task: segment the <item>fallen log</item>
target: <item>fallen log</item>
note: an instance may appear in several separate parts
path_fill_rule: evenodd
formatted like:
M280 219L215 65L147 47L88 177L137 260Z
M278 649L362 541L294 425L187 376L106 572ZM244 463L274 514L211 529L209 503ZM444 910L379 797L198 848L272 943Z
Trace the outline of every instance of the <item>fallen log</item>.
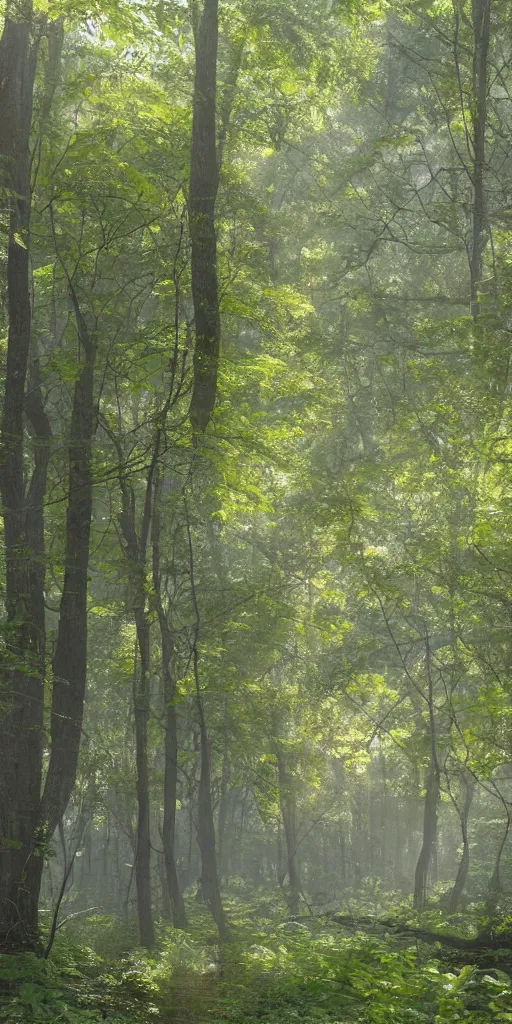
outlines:
M335 913L327 916L329 920L344 927L351 928L372 927L382 927L392 930L394 934L412 938L427 943L438 943L449 948L472 951L499 950L512 950L512 937L507 935L500 936L495 934L490 930L485 930L472 938L465 938L451 934L442 933L408 925L392 918L375 918L368 916L357 917Z

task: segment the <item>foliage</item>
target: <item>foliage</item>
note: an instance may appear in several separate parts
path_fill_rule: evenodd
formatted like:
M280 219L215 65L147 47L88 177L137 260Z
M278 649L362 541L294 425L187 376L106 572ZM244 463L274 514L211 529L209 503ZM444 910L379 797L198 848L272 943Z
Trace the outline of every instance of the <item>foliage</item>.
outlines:
M260 914L264 897L255 895L251 903L233 897L228 908L237 935L220 956L208 939L208 929L196 922L192 935L166 930L161 936L159 949L151 959L134 950L116 961L104 962L89 949L59 941L49 962L31 956L4 957L1 966L2 999L0 1020L33 1023L61 1020L67 1024L84 1024L103 1018L121 1024L130 1021L166 1020L182 1012L220 1024L238 1024L243 1021L334 1022L341 1024L408 1024L411 1020L431 1024L452 1024L460 1020L481 1024L512 1019L512 983L506 969L475 964L450 964L450 955L391 936L379 938L318 923L280 922L279 904L267 905L267 917L254 918L259 904ZM95 946L104 944L101 933L108 923L95 920Z
M0 1019L6 1023L18 1021L28 1024L51 1024L57 1020L67 1024L94 1024L100 1019L106 1019L116 1024L124 1024L156 1018L156 1009L151 1001L152 992L150 980L144 976L140 961L134 955L125 962L107 966L90 948L60 942L56 946L50 960L43 960L33 954L3 955L0 964Z

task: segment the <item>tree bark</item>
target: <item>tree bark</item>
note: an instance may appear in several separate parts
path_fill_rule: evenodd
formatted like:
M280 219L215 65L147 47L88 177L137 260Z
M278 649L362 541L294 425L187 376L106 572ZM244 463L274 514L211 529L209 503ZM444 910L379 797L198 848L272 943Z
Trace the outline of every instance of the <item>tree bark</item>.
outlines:
M291 916L296 916L299 912L301 884L297 853L296 802L293 780L288 772L284 755L278 744L276 753L278 765L279 787L279 801L286 845L286 853L289 888L288 902Z
M500 842L496 856L493 872L489 881L488 889L489 893L489 903L492 907L493 900L502 892L501 873L501 862L504 850L509 836L512 820L512 816L510 807L504 800L503 802L506 814L506 823L502 838Z
M8 194L9 232L7 262L8 337L0 469L0 486L3 509L6 572L5 599L7 616L6 649L1 684L0 748L2 752L2 771L0 777L0 948L25 948L37 944L37 909L43 862L37 830L42 772L43 692L45 659L44 566L41 548L41 489L45 487L45 453L37 461L27 497L25 485L24 458L24 400L29 361L31 326L29 246L31 203L29 146L38 45L31 42L32 4L21 5L16 19L7 14L0 43L0 150L2 185ZM39 517L34 511L38 501Z
M359 786L357 786L353 794L351 803L352 823L350 841L350 848L353 885L356 890L360 888L363 879L362 850L363 841L362 836L362 824L361 801L360 797Z
M139 583L140 602L135 609L135 619L140 663L138 672L134 673L133 693L135 728L137 812L137 839L135 873L140 942L147 948L152 948L155 942L153 926L151 888L151 843L150 820L150 798L147 731L149 715L150 647L150 628L143 601L143 578Z
M195 615L195 624L192 651L196 704L199 728L200 750L200 774L198 792L198 811L197 836L201 857L201 866L202 870L201 887L209 905L218 930L220 942L224 942L228 937L228 929L221 898L218 871L213 806L211 788L211 766L209 740L200 682L199 662L200 614L195 580L194 556L188 508L185 499L185 509L188 544L192 602Z
M228 875L228 860L226 856L226 831L229 808L229 761L228 728L228 706L227 697L224 698L223 721L223 746L221 778L218 815L218 832L219 866L220 876L225 885Z
M38 45L30 40L33 24L31 3L24 4L16 22L7 17L0 46L0 150L6 170L6 185L11 198L7 280L8 284L9 331L2 439L1 487L4 510L6 565L6 605L9 624L9 651L12 666L7 679L8 709L0 724L0 737L6 755L0 788L0 831L5 841L0 854L0 936L7 946L21 946L37 944L37 906L43 866L43 850L65 811L75 780L81 732L86 673L87 637L86 613L87 577L92 499L91 444L94 427L93 388L95 341L90 336L73 290L71 290L83 363L74 391L69 448L69 492L66 534L65 573L53 674L50 763L41 800L42 768L43 690L45 666L44 546L44 499L51 438L50 426L42 402L37 357L33 360L28 393L25 398L31 331L30 284L30 135ZM24 413L28 418L33 433L33 471L29 489L24 488Z
M187 919L183 897L180 890L176 863L175 844L177 781L178 756L177 721L175 701L176 695L176 687L172 669L174 646L170 624L162 602L161 589L160 550L161 516L159 505L160 490L157 479L155 486L152 532L152 550L154 599L160 630L165 731L164 752L165 759L164 774L164 811L162 836L167 884L171 907L171 914L174 927L187 928Z
M433 766L428 773L424 806L423 831L423 842L415 870L414 893L414 907L417 911L425 908L428 883L428 877L437 837L438 805L440 794L440 783L439 774Z
M139 666L134 661L133 698L135 729L137 813L135 872L139 934L141 945L150 949L155 945L151 893L151 846L149 777L147 732L149 715L149 690L151 665L150 626L146 608L146 586L145 571L147 542L151 517L151 502L155 459L148 477L143 518L140 538L137 534L135 515L135 498L132 488L121 469L120 484L122 500L122 509L119 519L124 541L124 552L128 562L132 610L136 629ZM121 467L123 463L122 451L118 445L118 456Z
M469 868L469 853L468 822L476 784L473 776L469 772L464 771L461 779L462 797L462 805L459 811L462 835L463 849L455 881L449 895L448 908L450 913L456 913L466 884Z
M197 701L200 732L200 775L198 797L198 823L197 828L198 840L201 856L202 878L202 888L218 930L221 943L227 939L228 931L221 898L217 864L214 819L211 792L211 767L208 735L200 691L197 689ZM197 673L197 653L193 656L196 663L195 668Z
M205 431L215 407L221 334L217 268L217 248L215 218L215 207L219 183L216 122L218 29L218 0L204 0L202 14L195 33L195 69L189 198L192 292L195 322L194 380L189 412L190 420L194 431Z
M435 713L434 684L432 671L430 639L427 634L425 653L425 660L428 685L428 695L427 699L429 720L430 761L426 782L426 790L423 821L423 842L415 870L414 893L413 903L416 910L424 910L426 903L429 872L437 846L438 809L441 789L441 775L438 754L437 733Z
M93 436L96 428L96 411L94 401L94 372L96 356L96 336L89 330L75 292L71 287L71 296L74 307L80 351L84 361L74 388L69 447L68 507L67 512L64 583L61 599L57 639L53 663L51 726L51 753L41 806L40 823L50 839L65 811L75 784L80 746L87 673L87 602L93 482L91 461Z
M473 139L473 166L472 170L473 192L472 243L470 265L471 289L471 313L476 319L480 313L479 292L483 270L483 256L487 240L487 224L485 180L488 74L488 57L489 53L491 0L472 0L472 17L474 37L473 52L472 84L473 100L471 116Z

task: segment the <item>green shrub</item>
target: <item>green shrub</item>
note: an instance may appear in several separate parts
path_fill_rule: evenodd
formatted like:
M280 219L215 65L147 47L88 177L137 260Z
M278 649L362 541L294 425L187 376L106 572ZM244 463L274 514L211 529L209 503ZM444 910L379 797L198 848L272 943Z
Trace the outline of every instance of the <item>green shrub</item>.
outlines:
M126 931L114 918L93 918L80 924L80 934L94 937L96 950L116 950L116 957L101 956L85 943L73 943L59 934L51 957L47 962L29 954L0 957L0 1024L107 1024L144 1024L185 1020L200 1024L369 1024L512 1024L512 987L509 975L510 953L485 953L468 965L462 952L418 943L403 936L376 936L341 929L321 921L286 922L276 899L257 893L243 901L239 892L232 892L226 901L233 939L220 952L212 923L202 908L194 910L192 930L185 933L160 922L158 928L159 948L151 956L135 947L127 949ZM476 907L469 913L450 920L450 930L467 934L469 927L475 928L481 908ZM420 919L431 927L447 927L447 920L436 908ZM411 919L411 907L402 907L402 915ZM118 952L122 935L124 949Z
M58 1024L97 1024L105 1019L111 1024L136 1024L157 1016L156 1008L151 1002L151 997L156 990L146 965L134 959L114 967L107 974L101 959L89 948L60 941L55 944L51 958L47 960L39 959L34 954L0 955L0 1023L5 1024Z

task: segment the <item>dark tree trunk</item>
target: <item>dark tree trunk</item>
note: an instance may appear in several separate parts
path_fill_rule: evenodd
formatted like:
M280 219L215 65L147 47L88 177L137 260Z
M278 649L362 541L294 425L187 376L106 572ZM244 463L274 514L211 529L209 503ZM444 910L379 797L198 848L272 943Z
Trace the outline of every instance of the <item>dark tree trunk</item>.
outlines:
M491 0L472 0L472 16L474 37L473 50L472 116L473 144L473 165L472 169L473 189L472 243L470 265L471 287L471 312L476 319L480 311L479 294L483 270L483 256L487 240L487 227L485 181L486 135L487 116L488 62L490 35Z
M423 910L426 904L429 873L434 857L437 852L438 811L441 787L441 775L438 754L434 693L434 683L432 670L430 641L427 634L425 653L425 660L428 683L428 698L430 761L426 783L426 791L423 818L423 841L416 867L415 874L413 903L416 910Z
M219 866L220 876L225 885L229 873L228 868L228 859L226 855L227 837L226 832L229 809L229 748L228 741L229 737L228 724L228 709L227 698L224 699L223 724L223 749L220 793L218 813L218 832Z
M134 706L136 758L137 828L137 838L135 868L135 874L140 942L145 948L152 948L155 943L153 925L151 891L151 862L150 797L147 732L150 706L149 701L150 659L150 627L144 605L145 599L144 577L141 571L138 581L138 595L141 599L134 611L139 654L139 669L134 674L133 696Z
M218 930L220 941L224 942L228 937L228 929L221 898L218 871L213 807L211 787L211 770L209 741L200 682L199 662L200 614L195 580L194 555L188 508L185 499L185 509L188 544L192 602L195 614L195 627L192 652L196 702L200 739L200 773L198 793L198 807L197 838L200 851L202 872L201 887L210 909Z
M171 903L173 924L179 928L187 928L187 920L184 902L180 889L177 871L175 845L176 831L177 756L178 757L176 712L175 705L175 686L171 674L167 668L164 679L165 723L165 752L163 841L167 881ZM162 658L165 658L164 645L162 641Z
M404 854L403 831L402 832L404 819L407 821L406 815L407 803L401 809L396 796L394 806L394 811L391 823L393 831L394 841L394 849L393 868L392 883L395 888L400 889L404 886L404 875L403 858Z
M158 873L160 882L161 894L161 915L164 920L173 923L172 910L167 879L165 859L163 853L158 855Z
M286 765L285 758L282 751L278 746L277 754L279 781L279 801L286 845L286 857L289 888L288 903L291 916L295 916L299 914L301 884L297 853L296 803L295 790L294 784Z
M282 821L278 820L277 826L276 845L276 875L278 884L281 890L284 890L284 885L287 873L287 868L284 855L283 857L282 828Z
M61 599L58 632L53 664L53 674L50 760L41 806L41 824L50 839L65 811L75 783L81 738L87 671L87 602L93 481L91 460L93 436L96 428L96 411L94 401L94 371L96 355L96 336L89 331L75 292L71 289L83 365L74 388L69 447L68 508L67 512L64 585Z
M0 854L0 936L8 946L31 945L37 941L37 906L43 866L43 850L65 811L75 780L81 729L86 670L86 603L92 492L90 456L94 425L93 382L95 350L73 292L79 340L85 363L75 386L69 446L70 463L64 582L53 674L50 763L41 802L42 758L43 690L45 663L44 550L43 508L51 433L42 402L37 358L32 365L28 394L25 398L31 327L29 249L31 195L29 142L38 45L30 42L32 7L26 3L17 23L7 18L0 47L0 148L11 198L8 270L9 335L2 435L3 445L1 475L6 561L6 600L12 668L7 677L8 708L0 723L2 749L6 754L0 792L0 832L8 840ZM24 476L24 411L28 418L34 438L34 469L27 493Z
M448 908L450 913L456 913L466 884L469 868L469 854L468 821L476 785L473 777L466 770L461 777L462 799L462 804L459 810L463 847L461 858L454 884L449 895Z
M205 431L215 406L221 331L219 307L215 218L215 207L219 182L216 122L218 28L218 0L204 0L202 13L195 34L195 70L189 199L192 289L195 324L194 379L189 415L194 431Z
M134 665L133 697L135 728L136 765L137 819L135 864L135 873L140 944L151 949L155 943L151 891L151 840L148 747L148 724L150 709L150 683L151 661L150 624L146 602L146 557L152 519L155 475L159 451L161 431L157 429L153 450L153 455L148 472L140 533L137 533L135 493L123 468L124 460L122 448L118 440L111 435L115 445L121 469L119 479L122 502L122 508L119 521L124 541L124 553L127 560L131 603L136 629L139 666Z
M423 829L423 841L415 871L414 894L414 906L418 911L425 908L428 883L428 878L437 838L438 807L440 794L440 783L439 774L433 766L428 774L424 806Z
M184 901L179 885L176 862L175 847L177 782L178 757L176 702L176 688L172 668L174 648L170 624L162 602L161 589L160 548L160 511L159 506L160 490L157 482L155 488L152 533L153 578L154 598L160 630L165 731L164 806L163 830L162 835L167 884L171 907L172 922L177 928L187 928L187 920Z
M493 872L489 881L488 892L489 890L489 902L492 907L493 900L502 892L501 873L501 862L504 850L509 836L512 820L512 815L509 805L503 800L506 816L506 823L503 835L499 845L495 861Z
M352 798L352 821L350 850L351 854L353 884L356 890L361 886L363 875L362 862L362 822L361 805L359 788L357 786Z
M135 874L140 945L150 948L154 946L154 935L151 894L151 849L149 777L147 732L150 706L149 695L151 661L150 642L150 626L146 610L145 557L146 544L139 541L136 531L135 516L135 499L127 480L122 476L120 481L122 497L122 510L120 522L125 542L125 554L129 563L130 594L137 638L138 665L135 657L133 685L133 699L135 730L136 767L137 819L135 861Z
M29 360L31 327L29 245L31 203L29 146L37 52L37 46L31 43L32 4L20 5L17 22L7 16L0 44L0 151L2 186L9 197L9 232L7 262L8 338L0 472L0 484L3 509L6 572L5 599L7 615L6 648L1 684L0 748L3 754L0 786L0 948L21 948L37 944L37 910L43 863L37 831L42 772L43 690L45 657L44 574L41 546L43 534L36 508L40 509L45 486L46 454L42 453L36 464L28 497L25 490L24 455L24 400Z
M198 797L198 819L197 830L198 840L201 856L202 878L202 887L204 895L209 905L215 922L217 926L221 942L226 940L228 936L228 931L221 898L217 864L214 819L211 792L211 773L210 756L208 736L200 692L198 691L197 695L200 732L200 775Z
M137 775L137 837L135 866L139 932L142 945L151 948L155 943L151 896L151 845L150 798L147 731L150 709L150 673L151 669L150 624L146 603L146 574L147 550L151 529L154 524L155 500L158 496L160 447L166 418L174 399L180 393L181 383L177 384L177 391L173 393L178 351L177 347L178 333L176 326L174 355L171 361L171 380L167 399L157 419L151 460L147 475L140 533L137 532L137 514L135 493L125 472L122 445L105 424L105 428L116 448L120 468L119 481L122 500L122 508L119 521L124 541L123 550L129 566L129 577L140 664L139 672L134 674L134 707ZM169 701L170 731L166 730L166 804L164 826L164 835L170 829L174 833L176 782L173 789L172 775L176 770L176 721L171 720L175 710ZM164 672L164 686L173 686L169 665L172 654L172 638L161 604L160 588L157 589L157 604L162 640L162 653ZM181 898L170 858L168 842L166 848L166 866L170 866L169 887L173 908L180 906ZM176 325L178 322L179 298L176 302ZM156 568L159 582L159 561L157 556ZM167 628L167 633L162 634L162 628Z

